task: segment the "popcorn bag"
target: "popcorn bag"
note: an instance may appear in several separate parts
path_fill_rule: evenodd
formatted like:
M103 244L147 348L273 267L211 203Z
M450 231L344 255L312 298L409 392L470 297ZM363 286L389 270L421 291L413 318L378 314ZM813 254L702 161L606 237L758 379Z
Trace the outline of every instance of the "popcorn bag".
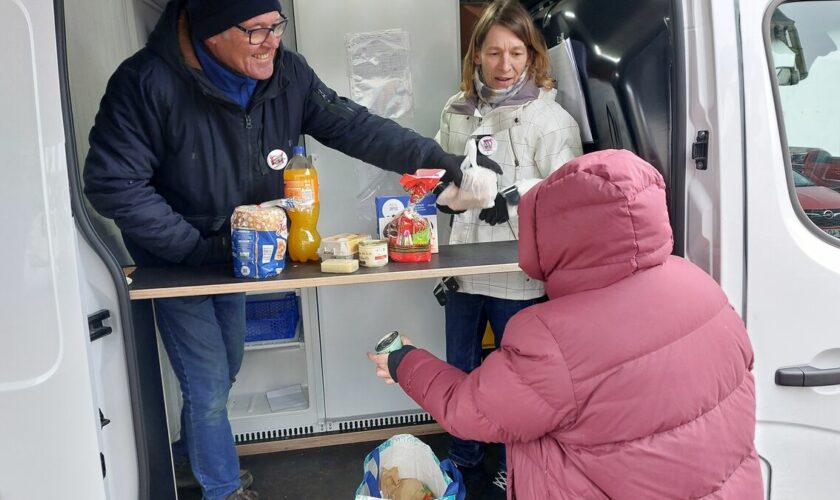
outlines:
M387 239L389 258L396 262L427 262L431 260L431 233L428 219L417 212L415 205L434 189L446 171L439 169L418 169L415 174L405 174L401 177L400 182L409 194L409 204L407 208L388 223L383 232L383 236Z
M293 204L286 200L277 200L257 205L246 205L237 207L231 217L231 237L234 277L260 279L279 275L284 269L288 235L287 217L284 208L290 208Z

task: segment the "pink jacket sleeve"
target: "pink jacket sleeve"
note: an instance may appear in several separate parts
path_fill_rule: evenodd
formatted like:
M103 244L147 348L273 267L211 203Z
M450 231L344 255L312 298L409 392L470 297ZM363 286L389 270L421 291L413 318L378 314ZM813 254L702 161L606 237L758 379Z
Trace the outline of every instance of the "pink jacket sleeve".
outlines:
M397 377L401 386L409 396L433 416L444 429L458 437L488 442L527 442L538 438L573 421L577 412L569 371L554 338L537 316L526 310L513 317L507 325L501 349L489 355L482 365L468 375L421 349L413 350L406 355L397 369Z

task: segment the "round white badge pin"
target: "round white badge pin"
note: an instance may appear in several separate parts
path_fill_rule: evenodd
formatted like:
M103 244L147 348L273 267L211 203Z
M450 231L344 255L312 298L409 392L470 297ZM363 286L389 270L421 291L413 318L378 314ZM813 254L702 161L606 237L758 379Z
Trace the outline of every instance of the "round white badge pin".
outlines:
M498 147L497 141L491 136L486 136L478 139L477 142L478 149L483 155L488 156L492 155L497 151Z
M270 152L267 156L266 160L269 167L274 170L282 170L286 165L288 161L288 157L286 153L281 149L275 149Z

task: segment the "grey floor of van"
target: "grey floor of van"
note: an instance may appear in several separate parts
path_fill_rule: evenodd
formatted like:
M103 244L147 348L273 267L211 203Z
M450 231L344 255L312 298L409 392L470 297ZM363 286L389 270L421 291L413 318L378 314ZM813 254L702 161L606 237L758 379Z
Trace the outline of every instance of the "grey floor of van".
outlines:
M362 478L362 469L365 456L381 442L368 442L241 457L241 467L249 469L255 478L252 489L260 493L260 500L280 500L284 499L307 500L352 500ZM466 474L465 481L468 500L505 499L504 493L492 484L498 457L498 446L488 446L484 467ZM429 445L440 459L446 458L450 440L446 433L419 437ZM179 490L179 500L199 500L201 496L198 490Z

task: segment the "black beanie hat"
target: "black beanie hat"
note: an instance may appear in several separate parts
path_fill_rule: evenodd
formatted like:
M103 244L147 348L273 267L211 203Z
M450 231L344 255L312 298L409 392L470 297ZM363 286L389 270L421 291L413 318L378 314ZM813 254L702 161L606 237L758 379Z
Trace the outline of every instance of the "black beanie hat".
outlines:
M200 40L204 40L224 31L244 21L271 11L282 11L278 0L188 0L188 8L193 36Z

